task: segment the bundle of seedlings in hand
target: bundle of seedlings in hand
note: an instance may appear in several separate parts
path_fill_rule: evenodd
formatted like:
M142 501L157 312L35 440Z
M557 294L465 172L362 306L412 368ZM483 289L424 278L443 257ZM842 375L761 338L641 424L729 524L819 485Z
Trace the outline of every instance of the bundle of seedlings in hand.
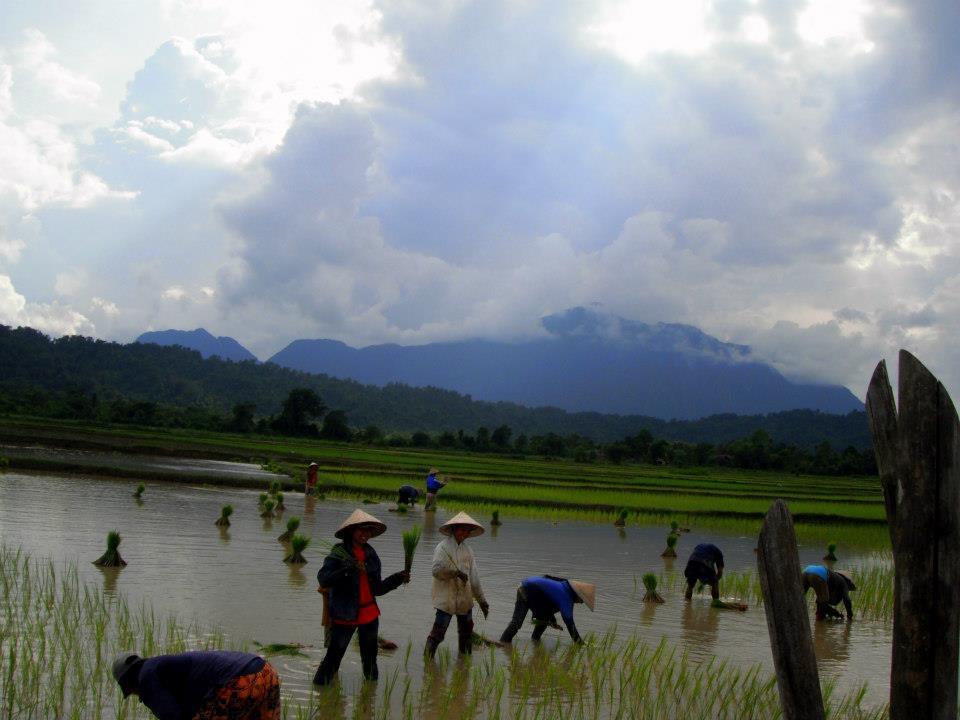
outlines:
M666 601L656 592L657 584L657 577L652 573L646 573L641 577L646 591L642 599L645 602L663 603Z
M827 554L823 558L824 561L836 562L837 560L835 553L837 547L837 543L828 543L827 550Z
M499 518L499 510L492 510L492 518L490 524L493 526L498 526L503 525Z
M285 532L278 537L278 541L285 543L289 542L300 525L300 518L296 517L292 517L288 519Z
M230 522L229 517L233 514L233 507L230 505L226 505L222 507L220 517L215 521L215 525L219 527L230 527Z
M306 564L307 560L303 557L302 553L310 543L310 539L303 535L298 533L293 535L290 542L291 546L291 553L284 558L284 562L290 564Z
M120 555L118 549L121 539L119 532L115 531L109 531L107 538L107 550L102 556L93 562L93 564L102 567L123 567L127 565Z
M284 503L284 497L283 493L278 491L279 492L275 493L276 501L275 510L278 512L282 512L286 510Z
M677 544L679 536L676 534L671 532L666 539L667 548L661 553L661 557L672 558L678 557L675 548Z
M262 518L272 519L274 516L273 510L275 506L275 501L267 499L264 503L263 507L264 509L260 516Z
M619 527L624 527L626 523L626 519L629 513L629 510L625 508L621 508L619 511L618 516L614 523L614 526Z
M133 495L137 499L141 499L142 494L145 490L145 484L139 483Z
M413 557L421 537L421 530L419 526L415 526L409 530L402 533L402 540L404 552L405 571L409 573L411 569Z

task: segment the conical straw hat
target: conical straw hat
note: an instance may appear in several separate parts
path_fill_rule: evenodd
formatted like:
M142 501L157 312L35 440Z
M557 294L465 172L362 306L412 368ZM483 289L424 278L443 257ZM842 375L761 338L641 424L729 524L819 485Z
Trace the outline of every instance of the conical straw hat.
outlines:
M438 532L448 536L452 535L453 526L458 525L465 525L473 527L468 537L475 537L484 533L484 528L465 512L461 512L450 519L438 528Z
M336 538L344 539L348 531L353 527L360 525L370 525L373 529L371 533L371 537L377 536L385 532L387 526L376 518L360 509L356 509L341 525L334 533Z
M568 580L568 583L576 594L591 611L594 611L596 586L593 584L576 580Z

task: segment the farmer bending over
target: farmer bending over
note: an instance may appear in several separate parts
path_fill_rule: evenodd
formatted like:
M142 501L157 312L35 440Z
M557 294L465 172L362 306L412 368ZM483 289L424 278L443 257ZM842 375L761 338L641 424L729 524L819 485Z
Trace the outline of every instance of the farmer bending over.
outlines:
M134 652L123 653L114 660L112 672L125 697L135 693L159 720L225 720L239 718L254 720L280 720L281 714L279 678L274 668L261 657L248 653L228 651L198 651L142 658Z
M431 468L426 479L426 499L424 509L429 510L434 509L436 505L436 496L439 492L447 483L438 477L438 468Z
M834 571L822 565L814 564L804 568L802 574L803 591L805 596L808 589L813 588L816 596L816 620L822 620L829 618L843 619L843 615L833 607L842 601L846 611L846 618L849 623L853 618L852 603L848 592L857 589L849 575L841 571Z
M376 660L378 646L379 610L375 598L396 589L400 584L409 582L409 574L402 570L381 580L381 561L368 540L385 532L386 525L358 508L343 523L334 534L343 541L334 546L317 575L319 585L327 590L329 599L330 635L326 653L314 676L314 684L328 685L337 671L354 632L358 632L363 675L368 681L379 678Z
M462 512L441 525L438 531L447 537L437 545L433 557L432 571L433 577L432 598L436 613L435 621L426 641L425 654L432 658L445 635L454 614L457 618L459 654L470 654L472 650L472 634L473 628L472 609L475 598L485 618L490 610L482 590L477 567L472 550L465 542L466 538L479 536L485 529L466 513Z
M690 556L684 572L687 582L687 587L684 598L688 601L692 599L694 587L698 581L710 586L712 598L717 601L720 597L719 586L719 580L722 576L724 568L723 554L717 546L707 543L696 545Z
M595 588L593 584L546 575L530 577L523 580L517 591L513 616L510 623L501 636L500 643L510 643L520 629L529 609L532 614L535 625L532 635L533 641L538 641L548 626L560 629L554 615L559 612L573 641L581 644L582 639L577 630L573 617L573 604L584 603L593 612L595 601Z
M397 505L407 505L411 506L415 505L419 497L419 491L414 487L410 485L403 485L398 490L398 496Z

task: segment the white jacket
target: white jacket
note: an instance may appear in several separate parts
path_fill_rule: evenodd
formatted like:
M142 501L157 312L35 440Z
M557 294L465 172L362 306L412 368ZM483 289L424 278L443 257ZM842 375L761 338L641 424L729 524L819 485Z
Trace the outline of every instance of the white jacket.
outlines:
M472 607L475 598L479 604L486 601L481 587L477 565L473 553L466 540L458 545L454 537L450 536L438 543L434 552L432 570L433 577L432 600L435 608L451 614L466 614ZM468 582L463 582L457 578L458 569L468 576Z

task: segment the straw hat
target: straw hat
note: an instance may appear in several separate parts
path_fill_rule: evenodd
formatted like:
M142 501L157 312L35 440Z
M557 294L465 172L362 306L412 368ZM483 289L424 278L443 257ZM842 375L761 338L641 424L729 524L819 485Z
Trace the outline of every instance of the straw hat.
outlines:
M857 589L850 574L846 571L834 571L844 579L847 585L849 592Z
M311 462L308 467L318 467L318 463L314 462Z
M461 512L450 519L438 528L438 532L448 536L452 535L453 527L457 525L462 525L471 526L471 531L468 537L476 537L484 532L483 526L478 523L465 512Z
M371 538L377 536L385 532L387 526L376 518L360 509L356 509L341 525L334 533L335 537L345 539L348 531L357 526L362 525L367 525L372 526Z
M594 611L596 585L576 580L567 580L570 586L576 594L591 611Z
M440 471L435 467L433 467L429 469L428 475L434 475L438 473Z

